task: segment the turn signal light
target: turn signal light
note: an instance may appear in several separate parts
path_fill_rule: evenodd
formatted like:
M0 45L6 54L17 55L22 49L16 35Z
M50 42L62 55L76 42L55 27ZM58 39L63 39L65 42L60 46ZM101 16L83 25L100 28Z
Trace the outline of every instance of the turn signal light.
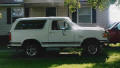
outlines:
M104 38L108 37L108 35L106 31L104 34L103 32L103 36Z

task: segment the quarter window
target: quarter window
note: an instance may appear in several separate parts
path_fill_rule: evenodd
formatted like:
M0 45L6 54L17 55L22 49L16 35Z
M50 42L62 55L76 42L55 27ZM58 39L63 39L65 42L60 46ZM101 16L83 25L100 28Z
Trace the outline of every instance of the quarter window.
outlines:
M42 29L44 27L46 20L23 20L25 21L21 21L17 24L15 29Z

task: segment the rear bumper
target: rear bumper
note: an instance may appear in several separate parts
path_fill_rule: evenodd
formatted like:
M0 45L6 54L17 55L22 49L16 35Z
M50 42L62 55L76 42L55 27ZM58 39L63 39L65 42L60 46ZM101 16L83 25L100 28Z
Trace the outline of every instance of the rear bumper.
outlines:
M19 42L9 42L8 46L6 47L11 48L17 48L22 46L23 45Z

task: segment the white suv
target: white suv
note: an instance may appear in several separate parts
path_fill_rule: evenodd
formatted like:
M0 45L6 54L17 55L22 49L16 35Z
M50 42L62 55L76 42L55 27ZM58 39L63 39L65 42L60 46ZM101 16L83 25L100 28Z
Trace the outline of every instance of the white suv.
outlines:
M83 48L83 52L86 52L84 53L94 55L99 53L101 49L101 43L107 40L107 38L103 36L104 32L105 32L103 28L97 27L81 27L71 21L71 19L67 17L31 17L29 18L20 18L18 19L14 22L10 31L9 37L10 41L9 47L21 47L25 49L25 53L29 56L34 56L42 52L47 48L59 48L59 49L67 47L79 47Z

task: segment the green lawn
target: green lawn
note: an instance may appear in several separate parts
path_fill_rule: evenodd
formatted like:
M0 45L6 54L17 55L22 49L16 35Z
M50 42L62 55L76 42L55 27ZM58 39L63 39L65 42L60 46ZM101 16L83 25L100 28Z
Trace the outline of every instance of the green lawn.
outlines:
M120 48L118 47L109 47L111 48L107 48L103 49L105 50L105 53L103 55L92 57L77 55L67 54L55 56L56 55L48 55L40 57L35 57L29 58L31 57L20 56L23 55L15 52L6 51L4 52L5 51L0 51L0 68L119 68L120 66Z

